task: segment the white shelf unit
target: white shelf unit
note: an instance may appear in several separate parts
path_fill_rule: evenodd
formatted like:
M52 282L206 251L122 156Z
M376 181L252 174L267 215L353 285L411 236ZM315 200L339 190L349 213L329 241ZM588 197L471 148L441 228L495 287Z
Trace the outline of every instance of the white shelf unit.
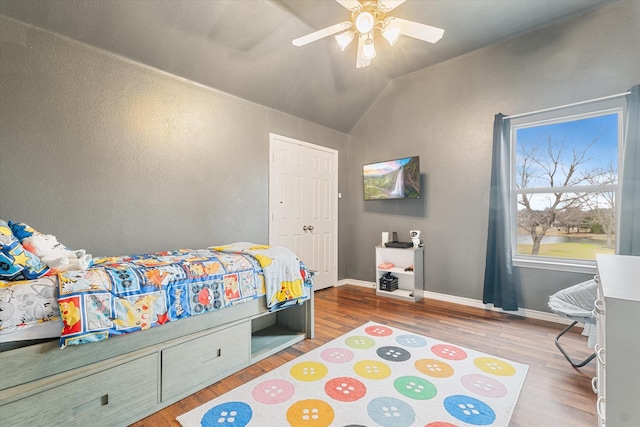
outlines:
M598 298L595 304L594 314L597 322L597 342L595 350L597 355L597 373L592 382L592 387L598 396L596 407L599 427L628 427L640 425L640 370L636 367L640 352L640 335L637 330L640 320L640 257L616 255L597 255L598 276L596 278L598 285Z
M414 248L396 248L376 246L376 294L406 301L415 302L423 298L424 290L424 251L422 247ZM398 289L394 291L388 291L380 290L379 280L387 271L398 278ZM384 263L392 263L395 267L388 269L382 269L378 267ZM404 271L409 265L413 265L413 271Z

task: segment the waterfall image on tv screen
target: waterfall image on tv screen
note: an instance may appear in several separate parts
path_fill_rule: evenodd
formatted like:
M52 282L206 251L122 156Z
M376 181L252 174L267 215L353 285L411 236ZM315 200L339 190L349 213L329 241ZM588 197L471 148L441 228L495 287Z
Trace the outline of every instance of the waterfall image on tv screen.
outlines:
M410 157L363 165L364 199L367 200L391 199L408 198L420 198L420 179L419 156Z

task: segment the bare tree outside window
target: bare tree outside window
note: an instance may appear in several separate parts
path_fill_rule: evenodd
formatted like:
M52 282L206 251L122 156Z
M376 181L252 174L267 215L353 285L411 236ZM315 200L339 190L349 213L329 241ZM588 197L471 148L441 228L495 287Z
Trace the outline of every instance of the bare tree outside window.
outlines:
M516 161L514 175L518 245L516 253L526 255L584 259L595 259L595 253L610 252L615 248L615 192L618 181L617 158L618 154L617 113L574 120L521 128L516 130Z
M588 215L585 219L587 224L592 230L596 229L606 234L606 247L610 249L615 249L614 243L615 223L615 191L608 191L599 193L589 193L581 203ZM606 170L601 170L589 179L590 185L602 187L616 185L618 181L618 172L611 163Z

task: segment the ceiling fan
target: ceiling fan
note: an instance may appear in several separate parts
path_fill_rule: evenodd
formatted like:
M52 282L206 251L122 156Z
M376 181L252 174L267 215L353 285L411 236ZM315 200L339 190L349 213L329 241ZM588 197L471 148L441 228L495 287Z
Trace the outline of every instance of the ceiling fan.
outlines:
M391 11L406 1L404 0L335 0L351 12L351 19L325 28L295 39L291 42L296 46L302 46L333 34L342 52L357 35L358 43L356 61L356 68L362 68L368 66L376 54L374 43L374 32L376 28L384 38L393 46L401 35L405 35L421 40L434 43L441 39L444 33L443 29L387 15Z

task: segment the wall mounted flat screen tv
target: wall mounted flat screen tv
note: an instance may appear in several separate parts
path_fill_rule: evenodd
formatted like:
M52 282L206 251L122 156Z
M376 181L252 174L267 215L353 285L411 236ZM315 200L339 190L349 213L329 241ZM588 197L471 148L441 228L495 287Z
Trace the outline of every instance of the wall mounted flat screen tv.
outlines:
M415 199L420 198L420 176L419 157L415 156L368 164L363 165L364 200L399 199Z

